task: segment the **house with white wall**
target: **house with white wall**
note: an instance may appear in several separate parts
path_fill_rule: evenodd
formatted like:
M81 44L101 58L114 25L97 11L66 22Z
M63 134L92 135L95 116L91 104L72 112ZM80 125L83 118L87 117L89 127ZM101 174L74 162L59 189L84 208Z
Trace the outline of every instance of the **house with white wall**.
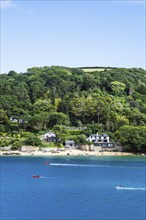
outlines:
M43 135L43 140L47 141L48 142L56 142L57 141L56 134L54 132L50 131L46 133Z
M110 141L109 137L108 135L104 133L100 134L96 133L97 134L91 134L87 139L87 141L91 142L95 145L93 146L106 147L114 147L114 143Z

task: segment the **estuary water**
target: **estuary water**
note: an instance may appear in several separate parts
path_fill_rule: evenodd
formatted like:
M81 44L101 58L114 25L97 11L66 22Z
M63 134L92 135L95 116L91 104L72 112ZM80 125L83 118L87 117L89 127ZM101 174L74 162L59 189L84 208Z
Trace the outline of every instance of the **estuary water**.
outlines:
M0 156L1 168L1 187L0 220L7 220L11 219L16 220L45 220L50 219L65 220L90 220L94 219L101 220L142 220L146 219L146 157L136 156L117 157L115 156L97 157L93 156L83 157L78 156L72 157L70 156L46 157ZM41 178L32 178L33 175L39 175Z

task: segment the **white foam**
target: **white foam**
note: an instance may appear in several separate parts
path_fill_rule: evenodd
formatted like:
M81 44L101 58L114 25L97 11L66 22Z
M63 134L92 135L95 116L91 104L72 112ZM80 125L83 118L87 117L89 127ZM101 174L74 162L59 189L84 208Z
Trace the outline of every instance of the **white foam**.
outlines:
M41 176L38 178L48 178L50 177Z
M146 188L139 188L131 187L127 187L117 186L116 189L121 190L146 190Z
M104 168L102 167L107 168L126 168L124 167L129 168L136 168L134 167L122 166L115 165L117 166L110 165L106 164L108 165L103 165L89 164L77 164L63 163L51 163L48 165L55 166L61 166L76 167L89 167L93 168L91 167ZM140 167L136 167L137 168L142 168Z
M61 163L51 163L48 165L55 166L62 166L75 167L112 167L108 165L107 166L103 165L94 165L80 164L75 164Z

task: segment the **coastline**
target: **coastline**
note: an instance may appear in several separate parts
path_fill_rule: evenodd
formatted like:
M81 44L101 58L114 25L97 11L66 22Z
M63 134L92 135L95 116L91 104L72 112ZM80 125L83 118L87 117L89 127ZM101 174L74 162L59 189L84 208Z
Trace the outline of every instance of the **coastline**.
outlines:
M136 154L127 152L123 152L105 151L84 151L76 149L67 149L63 150L53 149L50 151L40 151L42 150L26 151L24 152L16 150L15 151L9 150L11 151L2 151L1 149L0 154L2 156L7 156L5 155L12 156L139 156L145 156L145 154Z

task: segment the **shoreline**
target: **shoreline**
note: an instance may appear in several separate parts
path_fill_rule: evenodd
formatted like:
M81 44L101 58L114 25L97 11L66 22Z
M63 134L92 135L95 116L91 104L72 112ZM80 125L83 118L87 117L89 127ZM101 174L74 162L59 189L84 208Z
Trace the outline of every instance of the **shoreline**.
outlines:
M52 149L52 151L48 151L46 152L38 150L30 151L26 151L24 152L16 150L17 151L11 151L13 150L7 151L2 151L1 149L0 154L2 156L146 156L145 154L136 154L127 152L123 152L105 151L101 151L103 152L97 151L85 151L74 149L66 149L62 151L63 150Z

